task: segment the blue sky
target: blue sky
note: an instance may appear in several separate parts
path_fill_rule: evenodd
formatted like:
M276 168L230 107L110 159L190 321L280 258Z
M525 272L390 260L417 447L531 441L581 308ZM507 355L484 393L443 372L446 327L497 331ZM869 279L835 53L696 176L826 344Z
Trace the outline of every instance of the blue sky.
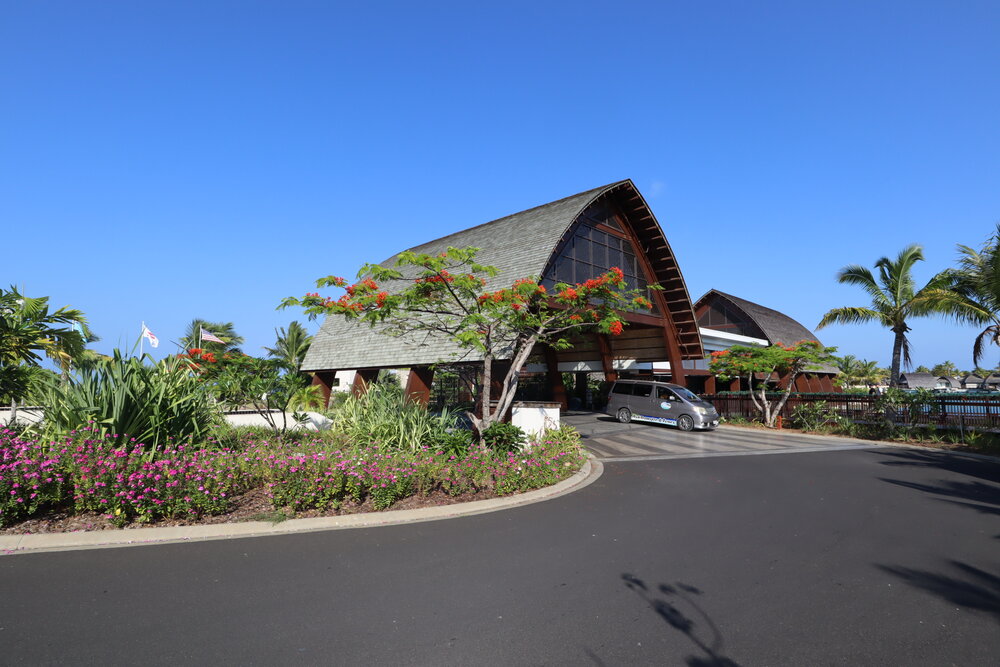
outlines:
M631 178L646 196L676 253L693 300L712 287L782 310L812 329L828 308L866 303L859 289L836 284L834 275L846 263L869 265L911 243L923 244L927 258L916 274L921 282L954 262L956 243L979 246L1000 221L1000 6L995 2L682 3L512 2L499 3L167 2L52 2L6 3L0 9L0 213L3 243L0 280L86 311L105 351L134 343L142 319L164 341L175 340L193 317L234 322L254 354L299 313L273 310L283 296L308 292L319 275L354 273L361 264L451 232L623 178ZM947 359L968 368L975 330L936 320L914 320L914 362L929 365ZM819 332L824 343L888 365L892 334L877 327L832 327Z

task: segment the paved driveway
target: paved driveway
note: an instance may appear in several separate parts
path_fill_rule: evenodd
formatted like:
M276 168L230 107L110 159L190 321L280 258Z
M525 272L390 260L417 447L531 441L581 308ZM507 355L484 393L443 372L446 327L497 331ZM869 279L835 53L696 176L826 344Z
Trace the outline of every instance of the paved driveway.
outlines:
M698 665L702 667L852 665L996 665L1000 654L1000 464L950 455L892 448L775 456L730 456L606 463L603 476L582 490L547 502L451 520L263 538L0 557L0 664L23 665L501 665Z
M621 424L609 416L597 413L572 412L563 414L562 421L577 428L583 437L586 448L599 458L610 461L655 458L676 458L798 451L822 451L865 448L873 444L840 438L806 435L788 432L723 426L714 431L683 432L669 426L641 423Z

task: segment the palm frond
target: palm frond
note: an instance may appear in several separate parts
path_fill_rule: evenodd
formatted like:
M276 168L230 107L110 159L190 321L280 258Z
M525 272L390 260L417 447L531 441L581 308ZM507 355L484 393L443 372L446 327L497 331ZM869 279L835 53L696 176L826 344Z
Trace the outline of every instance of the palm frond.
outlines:
M831 324L852 324L873 322L877 322L885 326L891 326L891 322L887 320L884 314L870 308L858 307L844 307L832 309L825 314L816 328L821 329Z

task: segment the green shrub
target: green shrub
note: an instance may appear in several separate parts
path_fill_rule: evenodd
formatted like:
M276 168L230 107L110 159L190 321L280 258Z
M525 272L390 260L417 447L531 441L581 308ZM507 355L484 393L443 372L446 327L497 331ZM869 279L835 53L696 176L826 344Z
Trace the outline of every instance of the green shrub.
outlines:
M432 414L421 404L407 399L398 385L376 383L360 396L349 395L331 415L331 431L345 435L352 442L360 446L375 443L385 448L416 451L425 445L432 446L437 437L455 427L455 416L446 410L439 415Z
M116 349L112 357L101 360L89 367L80 369L66 381L51 379L41 396L45 410L45 420L42 427L48 436L65 433L90 425L96 435L127 436L153 449L167 444L170 440L203 439L209 435L212 424L221 421L221 417L203 387L185 365L172 358L153 363L149 356L126 358Z
M468 452L472 442L472 434L470 430L456 428L450 431L439 431L432 434L427 445L436 451L441 451L447 454L464 455Z
M840 426L846 421L824 401L810 401L796 406L789 421L792 427L810 431L823 430L828 426Z
M527 436L523 430L511 423L495 422L488 427L482 434L484 442L488 448L498 453L504 453L516 451L521 449L527 440Z

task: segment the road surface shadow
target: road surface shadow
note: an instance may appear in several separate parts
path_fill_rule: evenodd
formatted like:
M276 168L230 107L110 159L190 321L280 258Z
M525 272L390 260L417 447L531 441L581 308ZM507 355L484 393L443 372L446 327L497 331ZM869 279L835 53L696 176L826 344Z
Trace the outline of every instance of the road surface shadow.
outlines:
M882 452L878 455L890 457L890 460L881 461L881 465L900 467L922 467L955 473L971 479L963 481L941 479L935 484L921 483L898 479L878 478L884 482L938 496L940 500L971 509L983 514L1000 515L1000 463L972 459L939 452Z
M724 640L721 632L708 614L694 598L703 593L696 587L680 582L672 584L660 584L653 589L647 586L644 581L632 574L624 573L621 577L626 587L633 591L670 627L683 635L698 649L699 653L685 657L685 664L691 667L739 667L739 664L723 654ZM686 609L699 618L710 637L704 639L695 619L685 614L682 608Z
M907 584L937 596L960 607L988 613L1000 621L1000 577L963 562L953 560L948 562L955 572L943 573L920 570L900 566L878 565L880 569L901 579Z

